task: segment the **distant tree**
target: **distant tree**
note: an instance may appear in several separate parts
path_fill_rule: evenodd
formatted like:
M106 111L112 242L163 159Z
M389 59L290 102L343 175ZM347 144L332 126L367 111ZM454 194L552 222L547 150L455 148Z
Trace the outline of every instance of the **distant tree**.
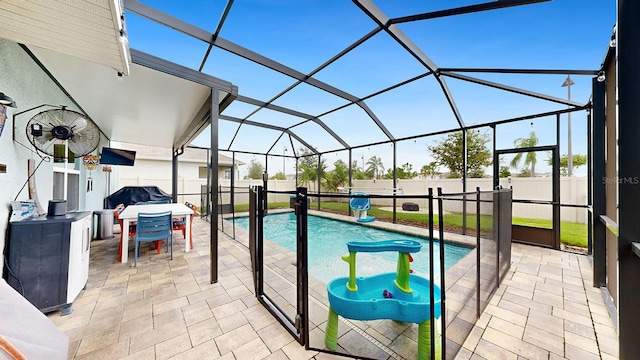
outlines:
M346 163L342 160L338 160L334 162L334 170L331 171L336 175L336 179L340 179L340 184L337 185L341 186L339 185L344 185L348 180L348 167Z
M298 186L304 186L308 187L310 183L316 184L317 180L317 155L312 155L312 152L305 148L300 149L301 156L297 159L298 175Z
M499 178L506 178L511 176L511 174L509 166L500 166L499 171Z
M330 171L325 173L324 179L326 190L336 192L338 188L348 184L348 171L347 164L341 160L337 160L334 164L334 169Z
M319 165L319 175L321 180L323 180L324 179L326 183L326 174L327 176L326 167L327 169L326 159L322 158L319 163L318 166L316 166L316 171L318 171L318 167Z
M411 164L407 162L400 167L396 168L396 178L399 179L411 179L417 176L417 172L412 170L412 166ZM386 174L382 177L385 179L393 179L393 173L392 169L388 169Z
M352 172L352 175L353 179L358 180L364 180L366 179L366 175L363 169L359 167L358 162L357 160L353 160L351 168Z
M576 155L572 155L572 164L574 170L587 163L587 159L586 155L578 154L574 154ZM560 176L568 176L568 154L563 154L560 158L560 165L559 163L560 171ZM546 163L550 166L552 166L552 158L549 156Z
M244 178L247 179L262 179L262 178L264 171L264 166L254 158L250 161L248 169L248 175Z
M300 149L301 156L298 160L298 167L299 171L298 182L298 186L303 186L310 187L310 184L315 189L319 175L321 179L323 178L327 167L325 159L321 159L320 164L318 164L318 155L312 155L311 151L305 148ZM320 173L318 173L318 165L320 165Z
M367 166L366 172L372 174L374 178L378 179L380 176L384 171L384 166L382 161L380 157L376 157L375 155L368 160L366 164Z
M365 180L367 179L366 174L362 171L358 170L357 172L353 173L352 177L353 177L354 180Z
M353 160L352 163L351 168L353 172L360 170L362 169L358 166L358 162L357 160Z
M449 171L449 178L458 178L462 176L463 170L463 143L462 132L455 132L449 134L434 145L428 147L428 149L438 165L445 166ZM467 130L467 176L477 178L484 176L484 168L492 164L491 152L486 144L490 141L488 134L481 134L479 130Z
M531 131L528 138L518 138L514 140L514 146L517 148L522 148L535 147L538 143L539 140L536 135L534 131ZM536 152L527 152L524 158L524 167L529 167L529 173L531 177L535 176L535 167L537 160ZM517 153L511 161L510 166L511 169L518 169L522 160L524 153ZM521 172L521 174L525 172Z
M286 180L286 177L284 173L280 171L273 176L269 178L272 180Z
M526 168L522 168L518 174L515 176L520 177L531 177L531 171L530 169L525 167Z
M432 177L440 173L437 170L437 162L433 161L426 165L423 165L420 171L420 174L426 178L427 177Z

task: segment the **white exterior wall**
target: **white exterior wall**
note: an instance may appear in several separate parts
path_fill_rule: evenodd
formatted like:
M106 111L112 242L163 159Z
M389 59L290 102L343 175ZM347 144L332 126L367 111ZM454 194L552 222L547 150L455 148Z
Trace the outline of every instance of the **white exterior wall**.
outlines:
M513 188L513 199L540 200L551 200L552 192L552 178L521 178L511 178L511 183L506 179L501 179L500 183L505 188ZM413 179L409 180L398 180L397 193L405 195L427 195L429 187L433 188L434 195L437 195L437 188L442 188L443 193L462 193L462 179ZM561 204L578 204L583 205L587 203L587 177L562 177L560 181L561 187ZM519 204L513 203L513 217L519 217L551 220L552 215L551 205ZM354 180L354 185L352 191L361 191L373 194L388 195L393 193L392 180ZM262 185L262 180L235 180L236 189L235 204L248 204L247 192L249 187ZM561 212L561 220L571 222L586 223L587 209L579 208L562 207ZM296 187L294 180L268 180L268 190L287 191L294 191ZM467 192L473 192L478 186L484 192L492 189L492 181L489 177L479 179L468 179ZM444 203L445 212L462 212L462 202L449 200ZM398 199L396 204L399 208L403 202L416 202L421 209L427 209L428 205L426 199ZM269 194L268 202L289 202L288 194ZM371 199L372 204L378 206L392 206L392 199ZM231 185L229 180L219 179L220 184L227 189ZM475 214L475 206L466 206L469 214ZM229 195L223 195L223 203L229 203ZM192 201L198 205L199 197Z
M118 168L119 176L118 187L112 190L115 191L125 186L137 186L150 185L157 186L167 193L171 195L172 185L171 181L172 167L172 162L165 159L154 159L137 157L134 166L113 166ZM192 161L179 161L178 176L178 194L199 194L201 191L201 186L206 184L206 179L199 177L199 168L208 165L204 162ZM196 204L200 204L200 195L186 195L179 198L178 202L190 202ZM218 173L219 178L224 178L224 172L229 168L221 168ZM167 157L172 155L169 149ZM219 180L224 181L230 182L228 180Z
M262 186L263 184L262 180L256 179L252 179L250 180L236 180L234 184L236 191L242 193L236 193L234 200L235 204L248 204L248 189L252 186ZM268 180L267 187L269 191L295 191L296 187L295 180ZM289 202L289 194L268 194L268 202ZM221 179L219 181L223 187L230 187L230 181ZM224 203L229 203L229 196L223 197Z
M0 219L4 219L0 224L0 249L4 249L6 229L10 215L10 208L12 200L28 200L28 186L20 190L27 179L27 159L36 159L36 165L42 160L26 137L26 125L31 117L44 110L52 109L52 107L43 107L17 115L14 125L13 114L44 104L66 105L71 110L77 110L70 101L39 67L32 60L18 44L0 38L0 91L11 97L17 104L18 108L7 108L7 118L0 139L0 163L7 165L6 173L0 174ZM84 211L103 209L103 200L107 193L106 186L106 174L102 173L99 165L92 173L94 191L86 192L86 183L87 173L81 163L81 159L76 159L75 169L80 170L79 210ZM47 210L48 201L52 199L53 167L58 165L44 160L35 173L36 191L43 209ZM16 141L11 137L15 127ZM4 258L0 257L0 268L2 268Z
M536 200L552 200L552 178L525 178L515 177L510 179L501 179L500 184L505 188L513 188L513 199ZM415 194L427 194L429 187L433 188L435 196L438 187L442 188L443 193L457 193L462 192L462 179L413 179L411 180L399 180L397 184L398 194L410 195ZM583 205L587 203L587 177L561 177L560 182L561 204L578 204ZM541 219L552 219L551 205L538 205L513 203L513 216L517 217ZM367 192L373 194L392 194L392 180L355 180L353 190ZM561 211L561 220L571 222L586 223L587 209L563 207ZM475 191L477 186L484 192L492 189L492 179L488 178L474 179L467 180L467 192ZM451 212L462 212L462 202L445 201L445 210ZM372 199L372 204L379 206L392 206L392 199ZM422 208L427 208L427 200L405 199L404 201L416 202ZM475 208L467 206L468 213L474 213ZM397 200L397 206L401 206L403 199Z

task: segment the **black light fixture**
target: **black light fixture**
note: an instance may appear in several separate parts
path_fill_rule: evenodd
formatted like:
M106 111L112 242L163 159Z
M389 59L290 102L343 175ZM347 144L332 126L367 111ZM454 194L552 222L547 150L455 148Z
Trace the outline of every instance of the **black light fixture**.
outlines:
M4 105L5 106L16 108L17 107L15 102L8 96L1 92L0 93L0 104Z

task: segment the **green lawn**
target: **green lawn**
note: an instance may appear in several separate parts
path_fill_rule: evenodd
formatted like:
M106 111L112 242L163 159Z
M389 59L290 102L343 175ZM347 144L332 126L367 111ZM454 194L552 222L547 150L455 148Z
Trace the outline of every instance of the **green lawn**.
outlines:
M290 207L288 202L282 202L280 203L269 203L268 206L269 209L275 209L286 208ZM248 212L249 210L249 205L247 204L239 204L241 205L236 205L234 206L235 212Z
M588 229L587 224L576 223L561 221L560 228L561 242L568 245L583 247L587 248L587 241ZM552 228L552 220L546 220L522 218L515 218L511 219L513 224L550 229Z
M587 247L587 224L567 222L562 221L560 229L561 235L561 242L568 245L583 247ZM405 223L417 226L427 226L428 218L427 214L409 213L402 213L398 212L395 217L399 223ZM552 229L552 220L547 220L520 218L513 217L512 222L513 224ZM463 216L459 214L444 214L444 220L445 228L449 230L462 229ZM331 212L346 214L348 213L348 203L328 202L321 202L321 210ZM380 220L391 222L393 214L389 211L381 210L373 206L367 213L375 217ZM481 216L480 221L480 227L481 231L492 231L492 216ZM475 215L468 215L466 221L467 229L471 231L475 231L476 225L476 219ZM281 202L283 203L269 203L269 209L288 208L290 203ZM246 212L249 208L248 204L235 205L235 212ZM317 202L313 202L309 205L311 209L317 209ZM434 219L434 225L438 224L437 215Z

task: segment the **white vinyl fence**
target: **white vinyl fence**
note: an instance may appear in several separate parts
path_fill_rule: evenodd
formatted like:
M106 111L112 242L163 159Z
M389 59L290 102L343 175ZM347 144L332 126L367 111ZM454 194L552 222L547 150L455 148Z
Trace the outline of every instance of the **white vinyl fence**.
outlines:
M539 178L525 178L515 177L499 180L502 188L513 188L513 199L532 200L552 200L552 181L551 177ZM461 179L413 179L409 180L397 180L396 187L397 194L410 195L426 195L429 187L433 188L436 195L437 188L442 188L443 193L459 193L463 191ZM562 177L560 181L561 204L574 204L585 205L587 201L587 177ZM523 204L513 203L513 217L544 219L552 219L552 209L550 205ZM360 191L372 194L387 195L393 194L393 180L354 180L352 191ZM171 179L156 179L139 177L134 179L120 178L120 186L151 185L158 186L167 193L171 192ZM262 185L262 180L235 180L236 189L235 204L248 204L248 187ZM562 207L560 220L572 222L586 223L587 210L583 208ZM202 180L189 180L179 179L178 184L178 194L199 194L202 185L207 183ZM492 181L491 178L467 179L467 192L475 191L477 186L484 191L492 190ZM286 191L293 191L296 187L294 180L270 180L267 185L269 190ZM289 202L289 196L285 194L269 194L268 202ZM462 212L462 206L461 202L448 201L446 212ZM179 201L186 201L196 204L200 204L200 195L186 195L180 197ZM392 206L392 199L371 199L373 206ZM411 199L406 201L417 203L422 210L427 208L426 200ZM224 192L229 190L230 180L220 179L219 182ZM227 205L230 201L230 194L223 194L221 202ZM476 209L472 206L467 206L467 212L472 213ZM404 200L398 199L396 204L399 208ZM309 192L315 192L315 186L309 186Z

